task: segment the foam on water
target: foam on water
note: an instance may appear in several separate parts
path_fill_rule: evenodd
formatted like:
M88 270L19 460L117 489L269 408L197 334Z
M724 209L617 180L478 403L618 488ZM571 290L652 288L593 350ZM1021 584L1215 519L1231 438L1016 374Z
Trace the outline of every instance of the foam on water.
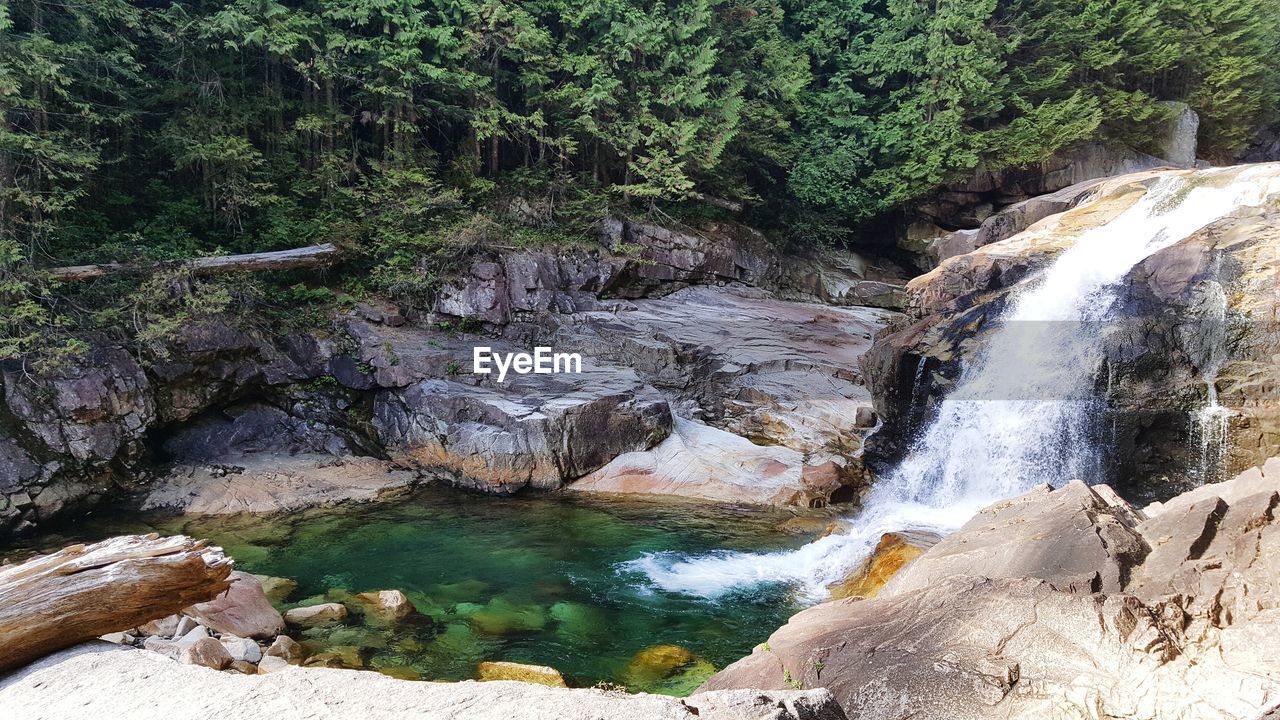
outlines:
M651 554L623 564L622 571L642 571L655 588L714 599L736 588L764 583L790 583L808 600L821 600L828 584L842 579L866 558L883 533L897 530L954 531L984 505L1024 492L1037 484L1102 477L1106 442L1095 421L1100 402L1093 389L1104 358L1103 340L1107 322L1112 320L1125 276L1138 263L1240 207L1256 205L1280 189L1280 176L1261 167L1202 172L1190 178L1180 175L1162 177L1137 202L1108 223L1087 230L1045 270L1019 287L986 342L965 364L953 391L945 398L897 468L879 481L852 522L853 532L829 536L794 551L759 554L724 552L687 557L676 553ZM1214 177L1235 172L1235 178Z

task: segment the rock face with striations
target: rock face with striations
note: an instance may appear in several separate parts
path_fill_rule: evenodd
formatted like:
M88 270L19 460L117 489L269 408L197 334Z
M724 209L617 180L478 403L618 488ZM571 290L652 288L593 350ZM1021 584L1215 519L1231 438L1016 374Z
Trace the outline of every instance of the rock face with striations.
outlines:
M1076 482L1057 490L1042 488L988 508L905 568L872 600L853 598L825 603L799 613L750 655L715 675L702 689L788 687L784 679L833 691L849 718L944 720L967 718L1123 717L1138 720L1250 719L1280 703L1280 657L1274 640L1280 633L1280 587L1276 583L1280 553L1280 457L1226 482L1210 485L1145 509L1128 506L1102 485L1091 489Z
M902 284L894 268L846 253L804 259L805 273L782 275L783 257L760 233L732 222L680 229L626 221L609 225L599 246L481 252L445 281L431 313L369 300L337 314L328 329L275 333L213 321L191 324L141 353L101 342L83 363L45 377L6 367L0 421L0 534L31 531L40 523L87 509L104 498L143 491L143 506L199 513L286 512L311 506L380 498L432 480L495 493L560 488L626 455L650 452L671 435L675 416L714 429L727 444L699 443L701 467L714 467L729 447L748 442L762 455L782 455L781 468L751 493L763 501L814 504L850 498L867 477L861 443L875 420L857 365L872 336L897 314L872 307L900 304ZM582 375L472 375L473 348L481 344L501 354L546 346L583 355ZM667 492L706 497L676 482Z

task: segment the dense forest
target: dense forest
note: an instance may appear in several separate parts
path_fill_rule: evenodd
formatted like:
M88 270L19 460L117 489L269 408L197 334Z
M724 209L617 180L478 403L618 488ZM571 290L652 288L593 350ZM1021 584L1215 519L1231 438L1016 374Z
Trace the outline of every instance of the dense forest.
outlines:
M195 315L235 307L308 303L321 292L301 285L244 280L192 283L165 273L60 289L41 268L84 262L161 260L336 242L356 257L342 281L345 292L428 293L433 279L421 260L480 243L580 242L608 214L713 214L718 200L746 204L746 219L791 243L841 242L980 165L1022 167L1080 140L1114 140L1141 149L1166 111L1160 100L1185 100L1201 115L1201 155L1229 161L1280 111L1280 0L288 0L6 0L0 8L0 359L77 352L79 330L123 327L145 336ZM536 222L511 222L513 206Z

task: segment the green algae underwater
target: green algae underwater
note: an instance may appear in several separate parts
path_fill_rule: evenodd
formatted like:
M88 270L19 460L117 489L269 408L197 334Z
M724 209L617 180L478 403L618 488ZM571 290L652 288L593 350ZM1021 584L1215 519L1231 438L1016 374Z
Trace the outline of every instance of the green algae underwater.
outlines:
M778 525L790 515L756 509L715 507L698 503L590 498L576 496L482 497L445 488L427 487L401 500L304 511L281 517L188 517L111 514L85 520L34 541L43 552L66 543L136 532L184 533L219 543L243 571L291 579L299 584L277 607L348 601L353 593L389 589L403 590L423 616L383 626L355 615L344 622L289 632L311 649L347 666L360 666L401 677L449 681L475 679L479 662L502 661L548 665L562 672L570 686L619 685L628 690L686 696L716 670L744 656L801 607L786 586L764 584L712 601L651 589L640 574L620 566L646 553L785 550L801 546L806 538L781 532Z

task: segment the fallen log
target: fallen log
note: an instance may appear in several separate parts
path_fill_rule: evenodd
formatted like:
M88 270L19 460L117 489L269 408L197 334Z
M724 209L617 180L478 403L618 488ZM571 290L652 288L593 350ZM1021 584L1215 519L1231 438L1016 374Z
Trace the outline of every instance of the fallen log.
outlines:
M24 563L0 569L0 672L21 666L50 653L108 633L122 631L177 612L190 605L210 600L226 590L233 562L218 548L185 536L163 537L152 534L143 536L120 536L89 545L74 545L49 555L36 557Z
M203 274L297 269L322 266L334 262L341 254L340 248L330 242L306 247L279 251L198 258L182 261L173 261L147 264L108 263L52 268L47 271L56 281L73 282L89 280L120 272L175 267L186 267L194 272Z

